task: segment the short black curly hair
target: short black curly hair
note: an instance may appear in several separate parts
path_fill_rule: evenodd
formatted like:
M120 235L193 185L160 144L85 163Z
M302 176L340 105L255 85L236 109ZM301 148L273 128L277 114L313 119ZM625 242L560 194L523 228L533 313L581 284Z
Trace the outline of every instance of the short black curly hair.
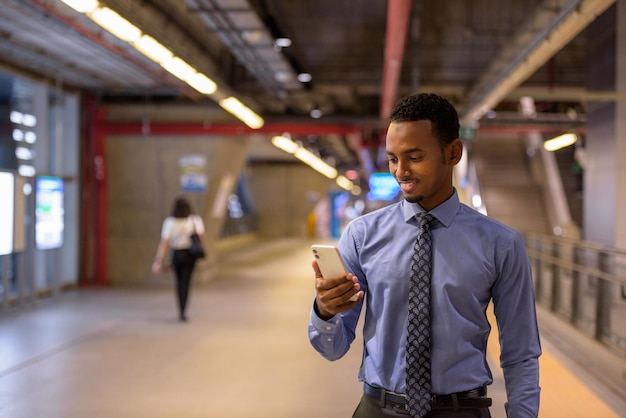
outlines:
M390 122L406 122L423 120L427 120L431 121L434 134L440 142L444 145L448 144L459 137L460 124L457 112L453 105L446 99L438 95L430 93L420 93L414 95L408 96L401 99L395 104L390 117Z

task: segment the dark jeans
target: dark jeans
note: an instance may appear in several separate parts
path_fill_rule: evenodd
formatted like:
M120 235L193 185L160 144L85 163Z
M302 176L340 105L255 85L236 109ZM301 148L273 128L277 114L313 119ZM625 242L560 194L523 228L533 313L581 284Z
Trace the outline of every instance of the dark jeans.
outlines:
M195 259L190 256L188 249L182 250L174 250L172 253L172 266L175 273L178 304L179 315L182 320L186 317L186 310L191 282L191 278L195 263Z
M397 405L387 404L383 409L379 400L367 395L363 395L360 402L355 411L352 418L378 418L401 417L410 417L409 412L404 407L404 405ZM438 410L432 411L426 415L426 417L441 418L490 418L491 416L488 408L482 409L468 409L455 411L451 410Z

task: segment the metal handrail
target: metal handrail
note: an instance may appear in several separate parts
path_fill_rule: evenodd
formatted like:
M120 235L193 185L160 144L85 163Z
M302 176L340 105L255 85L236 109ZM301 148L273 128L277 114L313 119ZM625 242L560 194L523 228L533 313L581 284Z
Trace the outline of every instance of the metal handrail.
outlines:
M621 325L611 320L613 311L626 310L626 250L606 246L581 240L536 233L525 233L525 237L528 255L532 265L537 303L545 305L555 314L566 317L573 326L591 334L590 336L626 357L626 332L615 332L616 327Z
M535 259L539 258L544 261L548 262L552 264L561 266L571 270L575 270L590 276L615 283L619 285L626 286L626 277L621 277L614 274L608 273L594 267L590 267L566 260L565 260L538 252L530 248L527 249L528 254L531 259L535 258Z
M626 250L599 244L583 240L560 236L543 234L532 232L528 232L523 235L527 238L525 239L539 238L543 240L548 240L552 242L558 242L567 244L581 248L622 256L626 257Z

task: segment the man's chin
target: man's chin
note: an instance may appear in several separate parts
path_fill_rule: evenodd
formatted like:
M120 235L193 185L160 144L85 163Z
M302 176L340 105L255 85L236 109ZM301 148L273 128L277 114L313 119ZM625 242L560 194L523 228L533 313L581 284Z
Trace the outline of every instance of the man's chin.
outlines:
M410 203L418 203L425 197L422 195L408 194L404 193L403 195L406 201Z

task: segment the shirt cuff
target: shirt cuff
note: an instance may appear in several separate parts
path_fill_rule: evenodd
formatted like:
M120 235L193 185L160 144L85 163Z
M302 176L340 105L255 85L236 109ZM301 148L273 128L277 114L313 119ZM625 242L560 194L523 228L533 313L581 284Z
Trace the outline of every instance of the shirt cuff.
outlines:
M310 318L311 325L319 332L323 334L332 334L336 333L337 329L341 321L340 316L336 315L326 321L321 318L317 309L315 302L314 301L313 307Z

